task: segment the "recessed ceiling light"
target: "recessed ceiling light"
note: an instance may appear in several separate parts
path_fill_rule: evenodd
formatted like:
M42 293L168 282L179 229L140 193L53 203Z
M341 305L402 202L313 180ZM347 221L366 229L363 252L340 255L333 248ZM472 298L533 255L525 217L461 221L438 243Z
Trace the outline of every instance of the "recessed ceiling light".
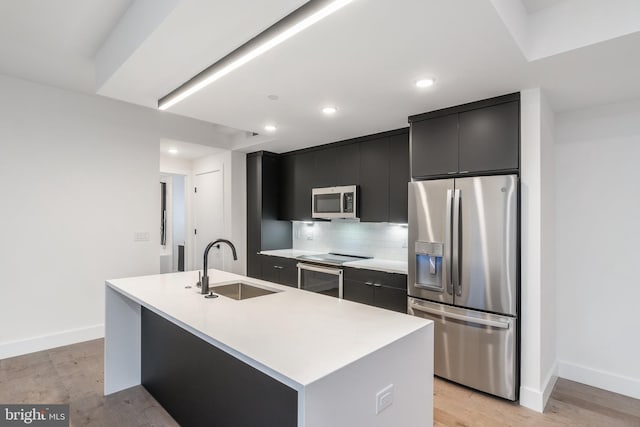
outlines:
M424 88L432 86L435 82L435 79L433 78L424 78L426 79L421 79L416 81L415 85L419 88Z
M337 112L337 108L333 106L327 106L323 108L322 107L322 112L327 115L332 115L336 113Z
M168 153L173 155L178 154L179 151L175 148L169 148L168 151Z
M267 124L269 125L265 125L264 128L267 132L273 132L277 130L277 128L276 126L272 124Z

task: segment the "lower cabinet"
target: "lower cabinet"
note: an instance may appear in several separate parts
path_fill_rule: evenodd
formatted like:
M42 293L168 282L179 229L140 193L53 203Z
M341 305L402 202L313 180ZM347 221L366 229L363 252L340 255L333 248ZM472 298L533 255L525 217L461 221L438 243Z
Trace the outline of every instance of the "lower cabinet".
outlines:
M344 267L344 274L343 293L344 299L404 313L407 313L407 275L401 274L389 273L371 270Z
M295 259L264 255L258 255L261 261L261 279L284 285L295 287L298 287L297 262Z

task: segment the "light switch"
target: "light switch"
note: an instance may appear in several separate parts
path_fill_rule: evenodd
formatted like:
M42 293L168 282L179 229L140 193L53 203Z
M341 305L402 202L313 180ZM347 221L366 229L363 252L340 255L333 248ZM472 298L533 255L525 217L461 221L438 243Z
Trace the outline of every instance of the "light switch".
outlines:
M150 239L150 233L148 232L135 232L134 235L134 241L137 242L149 241Z
M384 410L388 407L392 405L393 401L393 384L391 384L386 387L378 392L376 395L376 414L378 414Z

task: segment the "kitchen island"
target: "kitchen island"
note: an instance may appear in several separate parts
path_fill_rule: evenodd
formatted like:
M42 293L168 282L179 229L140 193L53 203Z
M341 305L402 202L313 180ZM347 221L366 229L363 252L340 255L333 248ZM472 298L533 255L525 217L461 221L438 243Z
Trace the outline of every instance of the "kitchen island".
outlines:
M325 426L431 426L433 417L433 323L422 319L217 270L209 270L210 286L239 281L269 290L274 293L243 300L237 300L222 296L212 299L204 298L195 286L198 276L196 271L106 281L105 340L105 396L142 383L181 425L265 425L318 427Z

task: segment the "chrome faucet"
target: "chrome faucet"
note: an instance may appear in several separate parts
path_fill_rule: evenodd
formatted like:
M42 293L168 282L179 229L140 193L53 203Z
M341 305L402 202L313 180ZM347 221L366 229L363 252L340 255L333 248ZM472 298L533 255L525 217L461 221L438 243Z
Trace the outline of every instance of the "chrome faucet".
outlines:
M208 257L210 249L214 246L217 246L219 249L219 244L222 243L229 245L232 251L233 259L238 260L235 246L228 240L224 239L217 239L207 245L204 252L203 267L203 272L200 285L201 287L201 294L209 294L209 278L207 273L208 267Z

